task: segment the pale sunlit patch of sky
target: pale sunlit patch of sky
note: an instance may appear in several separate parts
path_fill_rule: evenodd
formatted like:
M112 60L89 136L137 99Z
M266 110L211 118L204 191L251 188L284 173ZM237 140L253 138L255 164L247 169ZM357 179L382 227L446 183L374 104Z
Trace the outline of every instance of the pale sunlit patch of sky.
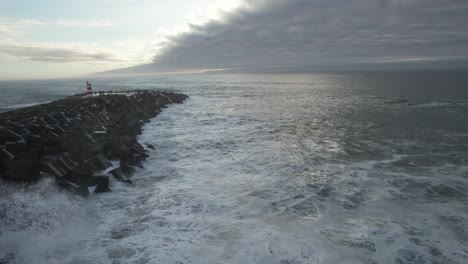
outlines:
M131 66L150 62L168 35L189 31L189 24L201 25L212 19L222 19L223 12L230 12L242 4L240 0L94 0L69 1L54 0L0 0L0 69L0 79L23 79L72 77L99 71Z

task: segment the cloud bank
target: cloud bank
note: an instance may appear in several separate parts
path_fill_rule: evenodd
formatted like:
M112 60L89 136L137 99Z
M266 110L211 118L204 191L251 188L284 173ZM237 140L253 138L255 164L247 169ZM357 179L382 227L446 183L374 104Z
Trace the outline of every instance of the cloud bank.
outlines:
M109 52L97 50L95 51L88 51L78 47L73 47L63 48L56 45L44 44L36 44L36 43L28 45L24 44L16 44L7 42L3 43L0 42L0 53L3 53L13 57L19 58L24 60L48 62L55 62L59 63L72 62L119 62L123 61L115 55Z
M27 28L40 25L45 25L46 23L41 21L35 20L14 20L0 17L0 35L18 35L22 33L22 31L20 30Z
M246 0L244 7L225 15L221 21L211 21L203 25L190 25L190 31L169 37L163 47L155 56L152 63L122 70L115 72L146 72L173 71L195 69L223 69L318 66L349 65L358 63L381 63L442 60L442 61L466 59L468 52L468 2L464 0L349 0Z
M84 21L76 20L64 19L61 18L57 19L56 24L59 26L78 27L112 27L115 25L111 22L106 20L98 20Z

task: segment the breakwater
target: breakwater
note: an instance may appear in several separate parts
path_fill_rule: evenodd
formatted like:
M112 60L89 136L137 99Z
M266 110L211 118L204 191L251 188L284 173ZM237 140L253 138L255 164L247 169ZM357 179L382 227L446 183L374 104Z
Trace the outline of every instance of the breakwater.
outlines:
M115 93L111 92L99 93L89 96L81 94L44 104L15 110L10 112L0 113L0 175L3 180L21 182L35 182L44 177L54 177L60 186L78 195L85 196L89 194L89 187L96 186L93 192L103 192L110 191L109 184L109 177L131 184L129 177L137 166L147 157L145 148L155 148L151 145L143 146L137 141L137 136L141 133L143 125L160 113L162 109L173 103L181 103L189 97L182 94L141 90Z

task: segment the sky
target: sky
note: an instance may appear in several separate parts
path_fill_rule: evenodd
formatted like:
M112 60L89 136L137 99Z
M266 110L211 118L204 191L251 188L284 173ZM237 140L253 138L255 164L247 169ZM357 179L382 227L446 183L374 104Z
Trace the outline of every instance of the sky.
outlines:
M220 13L234 9L241 2L237 0L85 0L75 1L53 0L0 0L0 79L24 79L73 77L96 72L142 64L150 62L167 37L189 30L189 24L203 24L212 19L217 19Z
M93 0L69 1L47 0L0 0L0 79L22 79L70 77L97 72L113 74L187 73L211 70L259 70L361 68L397 68L406 65L417 67L448 66L468 66L468 1L464 0L173 0Z

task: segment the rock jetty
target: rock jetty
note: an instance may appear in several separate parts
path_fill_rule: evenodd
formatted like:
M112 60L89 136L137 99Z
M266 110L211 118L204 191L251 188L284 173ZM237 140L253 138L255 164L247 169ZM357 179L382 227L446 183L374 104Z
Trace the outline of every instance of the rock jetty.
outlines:
M131 184L129 177L137 166L147 157L145 148L137 141L137 137L142 131L142 126L152 118L156 116L171 103L181 103L189 97L182 94L144 90L142 91L98 93L90 96L76 95L49 103L2 113L0 113L0 177L7 181L26 182L35 182L44 177L54 177L60 186L78 195L85 196L89 195L89 186L96 186L93 192L105 192L110 191L109 184L110 177ZM149 144L146 148L155 148Z

